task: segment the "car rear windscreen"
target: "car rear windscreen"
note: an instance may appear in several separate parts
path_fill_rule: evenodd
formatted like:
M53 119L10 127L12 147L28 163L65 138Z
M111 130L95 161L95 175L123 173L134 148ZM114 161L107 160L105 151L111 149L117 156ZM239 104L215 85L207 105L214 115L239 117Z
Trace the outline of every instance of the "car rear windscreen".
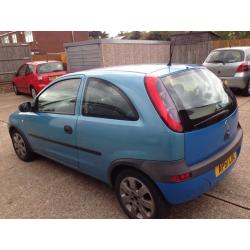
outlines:
M223 118L234 110L237 106L235 98L227 87L224 86L220 79L207 69L203 68L193 69L179 73L167 76L162 78L162 82L167 89L173 100L180 114L182 120L187 129L188 130L203 127L214 122L221 118Z
M50 62L42 64L37 67L37 73L39 74L48 73L64 71L64 67L62 62Z
M231 49L229 50L216 50L210 53L205 62L208 63L229 63L240 62L244 60L244 52L240 50L235 50Z

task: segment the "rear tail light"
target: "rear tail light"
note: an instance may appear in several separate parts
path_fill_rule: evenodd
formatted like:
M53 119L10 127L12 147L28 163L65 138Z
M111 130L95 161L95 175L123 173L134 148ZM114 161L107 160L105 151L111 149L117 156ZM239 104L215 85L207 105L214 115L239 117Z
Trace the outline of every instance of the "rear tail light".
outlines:
M172 182L179 182L184 181L192 177L192 174L188 172L186 173L184 173L180 175L171 176L170 179Z
M172 100L163 84L158 78L151 76L146 76L145 79L145 83L146 89L151 100L157 111L162 119L166 125L174 131L177 132L182 132L183 128L179 117L178 112Z
M237 68L236 73L246 72L249 71L250 68L249 67L248 63L244 62L246 63L243 63Z

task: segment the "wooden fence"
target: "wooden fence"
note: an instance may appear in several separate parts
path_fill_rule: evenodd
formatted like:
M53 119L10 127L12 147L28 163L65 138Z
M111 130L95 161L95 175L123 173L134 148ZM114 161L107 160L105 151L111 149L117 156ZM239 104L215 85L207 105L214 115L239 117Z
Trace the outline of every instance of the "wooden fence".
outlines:
M0 46L0 84L6 82L10 82L13 77L14 74L22 64L26 62L31 60L31 55L30 48L29 44L3 44L1 45Z
M32 55L32 61L39 61L54 60L61 61L65 63L66 63L67 59L66 58L65 52L60 52L62 53L50 53L44 54Z
M226 47L235 46L250 46L250 39L236 39L232 40L219 40L211 41L212 45L212 47L213 49Z
M208 55L211 50L213 49L210 41L204 41L206 42L201 42L193 44L181 45L176 45L174 48L172 61L173 63L184 64L202 64Z
M200 42L194 44L182 45L177 45L175 46L173 56L173 60L172 58L173 63L194 64L202 64L210 52L215 49L220 48L236 46L250 46L250 39L236 39L234 40L219 40Z

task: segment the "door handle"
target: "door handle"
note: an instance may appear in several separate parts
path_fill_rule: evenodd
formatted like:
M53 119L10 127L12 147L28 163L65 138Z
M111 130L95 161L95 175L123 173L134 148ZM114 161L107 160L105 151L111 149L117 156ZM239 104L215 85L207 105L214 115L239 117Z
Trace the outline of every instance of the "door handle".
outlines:
M73 132L73 130L71 126L67 125L64 126L64 131L69 134L72 134Z

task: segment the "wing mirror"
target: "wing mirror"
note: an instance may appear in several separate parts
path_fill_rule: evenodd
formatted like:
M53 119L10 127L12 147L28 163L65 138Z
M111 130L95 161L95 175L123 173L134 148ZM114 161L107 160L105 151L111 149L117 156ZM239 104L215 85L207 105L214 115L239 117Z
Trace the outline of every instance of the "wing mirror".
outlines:
M35 108L34 107L34 103L29 102L25 102L25 103L20 104L18 108L20 112L34 112Z

